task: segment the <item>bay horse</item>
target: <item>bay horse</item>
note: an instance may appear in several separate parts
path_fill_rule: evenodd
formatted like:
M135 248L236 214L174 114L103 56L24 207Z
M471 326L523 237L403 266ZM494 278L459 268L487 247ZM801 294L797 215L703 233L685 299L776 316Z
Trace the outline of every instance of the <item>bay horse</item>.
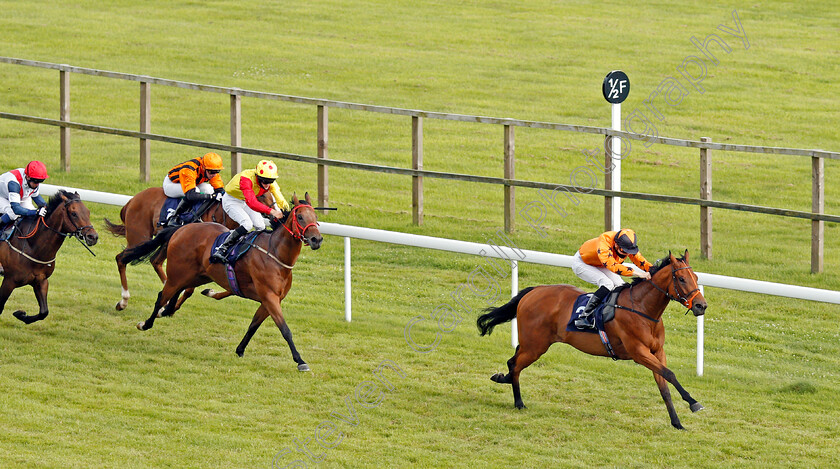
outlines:
M651 280L637 279L622 288L617 299L614 319L603 325L617 359L631 359L651 370L667 409L672 425L678 429L683 429L672 402L668 384L672 384L694 412L704 409L679 383L674 373L666 367L666 355L663 347L665 330L661 317L670 300L677 301L698 316L703 315L707 307L706 301L699 289L696 276L689 264L689 255L687 249L682 258L677 258L669 252L668 257L659 260L651 270ZM572 285L545 285L523 289L506 304L496 308L490 308L476 320L481 336L490 334L495 326L516 318L520 345L516 347L515 354L507 362L508 374L497 373L491 377L491 381L512 385L514 404L517 409L525 408L520 393L520 373L544 354L554 342L564 342L585 353L598 356L608 356L607 350L597 334L566 330L576 298L586 292Z
M122 224L116 224L105 218L105 229L116 236L122 236L126 238L127 247L115 256L121 282L121 298L114 308L119 311L124 310L127 306L130 294L127 282L126 270L127 262L122 261L127 250L151 239L160 230L159 217L162 208L167 198L161 187L152 187L142 191L130 199L122 208L120 214ZM213 203L201 216L202 221L219 223L230 229L236 228L238 224L227 216L220 203ZM162 283L166 280L163 264L166 258L166 253L164 249L159 256L149 260ZM274 202L273 198L269 192L257 199L270 207ZM187 290L179 301L179 306L192 294L192 290Z
M317 251L323 239L318 229L316 215L307 192L303 202L294 195L292 199L293 206L284 223L273 223L274 231L260 233L254 241L254 246L235 263L235 277L240 296L254 300L260 304L244 337L235 351L241 358L249 341L265 319L270 316L278 327L290 347L293 359L299 371L309 371L309 367L301 357L293 342L292 334L282 314L281 303L290 290L292 282L292 270L304 244ZM203 293L216 299L222 299L235 293L236 286L232 286L226 271L226 265L209 262L214 240L228 229L217 223L195 223L178 227L164 228L152 240L126 250L122 261L134 263L145 261L155 256L161 250L166 250L167 264L164 285L156 300L151 316L147 320L137 324L138 329L147 330L153 327L156 317L172 315L176 307L178 295L182 292L214 281L226 290L218 293L206 289Z
M49 313L47 304L48 280L55 268L56 254L66 238L73 236L90 246L96 245L98 236L90 221L90 213L78 194L60 190L48 201L45 217L23 217L14 229L10 239L0 243L0 265L4 266L3 280L0 286L0 315L13 290L25 285L31 285L39 306L39 314L28 315L22 310L15 311L12 315L26 324L45 319Z

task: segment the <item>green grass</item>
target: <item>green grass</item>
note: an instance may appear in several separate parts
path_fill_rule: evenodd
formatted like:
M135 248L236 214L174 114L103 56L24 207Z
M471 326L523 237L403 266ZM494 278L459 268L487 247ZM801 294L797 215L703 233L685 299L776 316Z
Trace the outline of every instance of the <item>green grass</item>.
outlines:
M269 467L278 451L306 443L324 467L592 467L830 467L839 465L834 397L840 389L837 306L708 288L705 374L695 376L695 321L674 304L666 311L668 364L706 411L692 415L683 402L675 402L687 432L673 431L650 372L635 364L590 357L559 344L521 375L526 411L514 411L510 389L487 380L511 355L509 327L501 327L489 338L478 338L473 323L483 298L464 294L470 313L427 354L416 353L404 340L405 326L418 315L429 317L484 260L473 257L362 241L353 241L353 323L344 323L342 239L329 237L320 251L304 251L284 310L299 349L314 371L298 374L277 328L266 322L240 360L233 353L257 305L251 301L194 297L174 316L142 334L133 325L148 316L160 284L148 265L128 269L132 295L128 310L114 311L120 285L112 259L124 243L102 231L95 258L71 240L61 249L51 282L49 319L26 327L9 313L37 308L30 288L14 291L0 319L0 467ZM610 113L599 88L608 70L623 69L633 82L625 113L635 109L695 49L688 38L705 38L721 24L732 26L732 4L716 3L700 8L671 1L629 6L588 2L467 3L429 2L0 2L0 55L261 91L426 110L608 127ZM751 47L736 44L709 72L703 95L692 91L679 105L665 108L659 135L731 143L839 150L840 99L830 89L840 66L835 37L840 14L831 2L769 3L737 8ZM697 271L840 290L838 224L826 223L825 273L810 275L810 222L748 213L714 210L714 258L699 258L699 208L624 200L624 225L635 228L648 259L689 248ZM331 169L330 201L340 209L321 220L479 242L487 242L502 225L502 191L500 187L425 179L425 226L412 226L409 178ZM9 169L36 157L48 163L52 183L133 195L149 185L139 181L136 140L72 131L72 171L59 172L58 130L0 119L0 168ZM811 187L809 158L714 152L714 199L809 211ZM406 167L410 166L410 118L333 109L329 112L331 158ZM425 119L425 169L502 176L502 131L499 127ZM156 86L152 88L152 132L222 142L229 140L227 96ZM243 145L309 155L315 154L315 109L303 105L243 99ZM699 173L697 150L636 144L623 165L623 190L697 197ZM583 161L581 151L601 145L598 136L516 128L517 178L564 183ZM136 130L138 84L73 74L71 116L74 121ZM542 224L543 238L520 217L513 238L521 248L568 254L603 228L602 199L584 195L565 218L550 212ZM57 72L2 64L0 68L0 111L57 118ZM152 185L175 163L201 152L196 148L153 142ZM315 169L302 163L283 162L282 191L315 194ZM568 270L520 264L520 285L579 282ZM403 375L385 370L394 389L363 395L375 369L387 359L398 365ZM837 164L826 161L826 212L838 214ZM118 207L90 204L96 228L118 217ZM415 339L429 344L436 338L432 320L415 327ZM517 189L517 207L541 199L536 190ZM509 290L508 279L497 278L499 303ZM345 423L348 397L355 411L356 425ZM315 449L315 438L336 442L341 437L335 447Z

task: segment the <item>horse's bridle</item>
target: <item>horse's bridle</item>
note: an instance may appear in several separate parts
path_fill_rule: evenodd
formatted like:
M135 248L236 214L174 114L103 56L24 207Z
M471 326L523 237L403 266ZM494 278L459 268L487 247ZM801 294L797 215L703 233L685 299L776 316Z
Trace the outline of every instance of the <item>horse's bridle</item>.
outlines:
M688 266L676 268L671 263L672 270L672 282L676 296L671 295L667 290L664 290L657 285L651 280L651 284L657 289L666 295L666 297L670 300L678 302L690 310L691 308L691 303L696 296L700 294L699 287L684 294L677 289L678 282L676 275L676 271L692 268Z
M312 226L318 227L317 221L308 224L304 226L300 224L297 220L296 215L296 211L300 208L306 206L310 206L305 204L299 204L292 208L288 216L291 217L292 221L293 230L291 230L283 223L283 227L291 234L293 238L297 240L301 240L305 245L309 245L308 241L304 238L304 234L307 229Z

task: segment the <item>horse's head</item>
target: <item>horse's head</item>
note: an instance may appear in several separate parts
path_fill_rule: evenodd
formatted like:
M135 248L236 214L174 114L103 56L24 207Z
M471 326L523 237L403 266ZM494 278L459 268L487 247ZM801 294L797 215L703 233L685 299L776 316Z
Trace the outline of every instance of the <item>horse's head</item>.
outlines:
M292 234L295 238L300 239L313 250L318 250L323 239L318 229L317 216L311 204L310 196L307 191L304 202L300 200L293 193L292 202L293 206L286 221L286 227Z
M90 220L90 214L89 210L82 201L78 193L71 193L63 190L59 190L56 195L51 198L47 206L47 213L45 217L49 224L50 228L64 234L73 235L82 240L89 246L95 245L98 241L98 234L93 227Z
M696 316L700 316L704 314L707 307L706 301L699 289L697 282L698 278L689 264L689 254L687 249L682 258L677 258L670 251L668 257L661 260L653 273L651 281L671 299L680 303L687 308Z

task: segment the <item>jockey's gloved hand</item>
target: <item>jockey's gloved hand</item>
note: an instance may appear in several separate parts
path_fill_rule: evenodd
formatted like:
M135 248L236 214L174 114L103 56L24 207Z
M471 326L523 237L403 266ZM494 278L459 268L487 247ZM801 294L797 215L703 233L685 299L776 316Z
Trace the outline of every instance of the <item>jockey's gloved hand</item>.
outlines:
M214 191L214 194L225 194L225 189L222 187L218 188L217 187Z
M217 201L221 202L223 194L224 191L222 189L222 192L216 192L212 197Z
M47 209L46 207L40 207L36 212L38 217L43 217L46 215Z

